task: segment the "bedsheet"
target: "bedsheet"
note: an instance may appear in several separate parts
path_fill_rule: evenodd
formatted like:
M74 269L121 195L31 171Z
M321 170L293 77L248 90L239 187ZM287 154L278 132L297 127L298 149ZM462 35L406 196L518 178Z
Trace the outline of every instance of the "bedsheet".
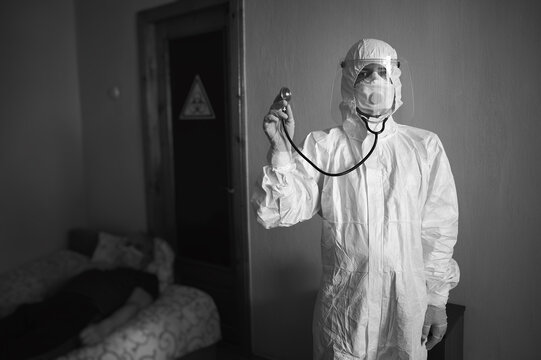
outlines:
M57 360L114 360L118 359L133 360L164 360L175 359L191 352L218 342L221 338L219 317L217 309L211 297L205 293L195 288L178 285L170 285L159 298L150 306L141 311L138 315L111 334L106 340L97 345L78 349Z

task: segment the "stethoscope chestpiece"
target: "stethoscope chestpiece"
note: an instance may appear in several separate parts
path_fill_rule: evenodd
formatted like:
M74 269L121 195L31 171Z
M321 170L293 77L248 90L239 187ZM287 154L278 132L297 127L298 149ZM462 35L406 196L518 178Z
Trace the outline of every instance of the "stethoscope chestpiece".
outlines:
M282 87L280 90L280 95L281 99L285 100L288 102L291 100L292 96L291 90L287 87Z
M281 99L287 101L288 103L291 101L292 95L291 90L287 87L282 87L279 94ZM287 112L287 108L285 107L281 110L285 113Z

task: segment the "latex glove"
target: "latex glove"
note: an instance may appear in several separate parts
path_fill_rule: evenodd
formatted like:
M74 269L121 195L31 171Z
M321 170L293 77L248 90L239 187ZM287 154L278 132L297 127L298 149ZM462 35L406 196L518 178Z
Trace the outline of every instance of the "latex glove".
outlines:
M293 140L294 130L294 123L295 123L291 108L287 101L282 99L279 93L270 108L268 113L264 118L263 125L263 129L271 145L271 152L274 153L282 152L291 153L291 146L284 132L281 119L284 119L285 126L289 135ZM284 107L287 111L283 111Z
M439 343L445 334L447 329L447 318L446 311L445 307L437 307L432 305L428 305L425 316L424 325L423 325L421 342L426 345L427 350L431 350L437 343Z

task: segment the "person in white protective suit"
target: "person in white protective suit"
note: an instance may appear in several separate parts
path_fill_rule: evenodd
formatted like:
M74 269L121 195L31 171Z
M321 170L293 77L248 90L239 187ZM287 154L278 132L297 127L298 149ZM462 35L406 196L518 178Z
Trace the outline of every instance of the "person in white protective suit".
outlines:
M323 272L314 312L313 327L314 359L367 360L426 359L428 350L440 341L446 330L446 307L449 291L459 282L459 269L452 256L458 230L458 207L455 185L448 160L439 137L431 132L396 123L391 116L402 103L400 77L396 51L384 41L363 39L352 46L345 58L341 86L343 104L353 104L351 112L340 126L310 133L305 140L302 153L329 171L337 172L354 163L369 151L374 141L374 134L368 131L359 114L369 115L371 128L381 128L381 119L385 116L386 121L374 151L362 166L346 175L334 177L322 175L292 151L284 136L283 125L292 137L295 121L288 101L277 98L264 119L263 128L271 143L269 165L264 167L262 177L252 197L258 220L265 228L293 225L319 214L322 219L321 249ZM390 84L390 98L371 99L370 86ZM388 105L376 108L375 103ZM385 71L375 70L383 66Z

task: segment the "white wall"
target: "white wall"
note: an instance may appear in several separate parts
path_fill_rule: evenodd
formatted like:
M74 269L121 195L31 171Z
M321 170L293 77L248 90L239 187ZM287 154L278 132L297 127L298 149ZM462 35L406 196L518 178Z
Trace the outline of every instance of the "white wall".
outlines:
M256 0L246 2L246 82L249 146L250 184L254 183L265 160L267 144L261 129L262 118L280 87L286 84L293 89L297 125L296 138L301 140L309 131L333 125L324 116L337 61L355 41L363 37L379 38L390 43L408 60L413 73L416 115L411 125L436 132L443 141L453 169L459 196L461 224L455 257L461 267L462 279L449 301L466 306L465 323L465 359L532 359L537 357L537 325L540 321L540 246L538 225L541 207L539 191L541 169L537 158L541 150L539 114L541 110L541 79L537 69L541 52L539 9L535 1L400 1ZM287 229L263 230L251 215L251 253L253 312L253 339L256 353L274 359L309 359L311 355L311 312L320 274L319 243L319 219Z
M0 4L0 157L0 272L49 253L65 245L66 230L71 227L84 225L83 169L81 148L82 144L75 42L74 12L72 0L50 0L45 2L37 0L2 0Z
M78 53L83 125L84 157L86 176L86 192L88 208L88 223L91 228L122 232L146 230L146 214L144 184L144 166L141 117L140 117L138 56L137 49L136 15L138 11L161 5L170 1L162 0L112 1L108 0L74 0L76 13ZM121 92L117 100L109 94L116 86Z

